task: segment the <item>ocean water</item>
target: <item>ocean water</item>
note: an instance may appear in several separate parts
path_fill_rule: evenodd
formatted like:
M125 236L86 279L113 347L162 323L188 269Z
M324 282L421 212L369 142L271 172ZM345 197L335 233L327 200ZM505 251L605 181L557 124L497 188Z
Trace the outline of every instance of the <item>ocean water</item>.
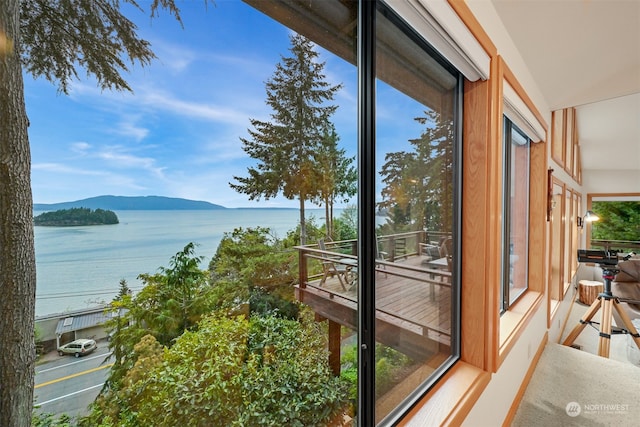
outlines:
M121 223L114 225L74 227L35 227L35 242L37 277L36 302L36 316L58 313L90 307L103 302L109 302L118 292L120 279L125 279L132 290L137 291L143 286L136 276L143 273L156 273L159 267L168 267L170 258L185 247L190 242L197 244L196 255L205 257L200 267L205 270L225 232L230 232L239 227L247 228L260 226L270 228L277 237L284 238L287 232L295 228L299 221L299 211L295 209L226 209L203 211L115 211ZM324 223L324 209L307 209L306 218L314 218L317 225Z

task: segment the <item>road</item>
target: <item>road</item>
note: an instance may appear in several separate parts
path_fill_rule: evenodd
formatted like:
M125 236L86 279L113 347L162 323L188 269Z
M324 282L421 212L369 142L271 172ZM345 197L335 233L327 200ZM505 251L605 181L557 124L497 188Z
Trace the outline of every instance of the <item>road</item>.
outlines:
M106 345L99 344L99 348L89 355L75 359L72 355L55 357L51 360L36 367L34 396L35 406L39 406L38 411L42 413L65 414L73 417L87 414L87 407L97 396L109 374L109 369L112 364L112 360L104 361L110 354Z

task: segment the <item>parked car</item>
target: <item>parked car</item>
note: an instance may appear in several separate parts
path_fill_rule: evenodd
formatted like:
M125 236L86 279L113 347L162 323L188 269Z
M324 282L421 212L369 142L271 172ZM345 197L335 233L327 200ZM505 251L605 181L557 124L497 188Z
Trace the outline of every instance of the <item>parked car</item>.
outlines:
M74 341L61 346L58 348L58 352L61 356L65 354L73 354L76 358L90 353L96 349L97 347L96 341L92 339L78 339Z

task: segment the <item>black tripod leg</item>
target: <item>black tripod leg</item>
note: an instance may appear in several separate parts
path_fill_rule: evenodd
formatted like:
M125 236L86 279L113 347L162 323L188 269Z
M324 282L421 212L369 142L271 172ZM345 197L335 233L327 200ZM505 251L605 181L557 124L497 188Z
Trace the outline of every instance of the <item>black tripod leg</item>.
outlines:
M574 328L563 342L563 345L569 346L572 345L575 340L590 321L595 314L599 310L601 305L601 300L599 296L592 304L588 310L585 313L578 324Z

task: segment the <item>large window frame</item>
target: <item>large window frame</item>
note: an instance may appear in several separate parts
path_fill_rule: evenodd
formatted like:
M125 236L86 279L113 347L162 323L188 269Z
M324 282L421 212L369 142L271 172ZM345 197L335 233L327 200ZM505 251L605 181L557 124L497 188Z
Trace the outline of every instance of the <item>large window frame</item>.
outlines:
M461 169L463 79L461 73L448 64L390 8L380 1L374 8L371 2L361 2L359 34L359 108L359 133L359 194L358 199L359 237L358 243L359 265L366 266L359 274L360 283L375 283L376 232L375 217L377 211L376 198L376 107L376 67L377 41L376 23L381 14L422 48L423 53L434 59L457 79L456 99L454 108L455 120L453 204L453 258L451 288L451 346L450 355L429 378L414 389L403 402L382 419L381 424L395 424L405 416L408 409L416 404L460 357L460 298L459 285L460 245ZM375 399L375 352L370 350L376 348L375 327L377 319L375 287L359 286L359 331L358 335L360 352L358 421L358 425L373 425L377 423ZM411 90L405 86L402 90Z

